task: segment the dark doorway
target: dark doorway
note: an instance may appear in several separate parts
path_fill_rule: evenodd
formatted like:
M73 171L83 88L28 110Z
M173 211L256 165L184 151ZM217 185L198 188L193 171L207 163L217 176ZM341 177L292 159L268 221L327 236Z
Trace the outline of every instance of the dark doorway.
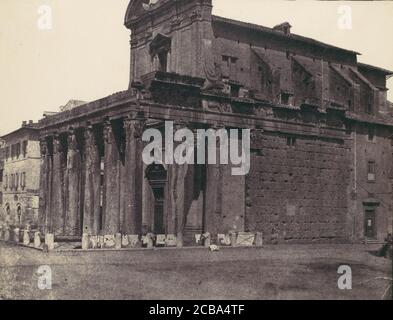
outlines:
M154 224L153 233L156 234L165 234L164 215L164 187L157 187L152 189L155 197L154 214Z
M368 239L375 239L376 237L376 223L375 210L370 209L365 211L365 237Z
M146 176L152 189L154 196L154 208L153 223L152 230L154 234L165 234L164 208L165 191L165 187L167 179L167 171L162 165L158 164L151 164L146 170Z

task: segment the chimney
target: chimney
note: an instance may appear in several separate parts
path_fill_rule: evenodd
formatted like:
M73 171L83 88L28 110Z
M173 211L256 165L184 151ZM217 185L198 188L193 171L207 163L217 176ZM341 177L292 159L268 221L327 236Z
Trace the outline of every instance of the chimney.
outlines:
M22 127L25 127L27 125L27 121L23 121L22 123Z
M290 32L292 26L287 22L286 22L279 24L273 27L273 30L279 31L285 33L283 34L288 35L292 32Z
M29 120L29 125L32 125L33 124L33 120Z

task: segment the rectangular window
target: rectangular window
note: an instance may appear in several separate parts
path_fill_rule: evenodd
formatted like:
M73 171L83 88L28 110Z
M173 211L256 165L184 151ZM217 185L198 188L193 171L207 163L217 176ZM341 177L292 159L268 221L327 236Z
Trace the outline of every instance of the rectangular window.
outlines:
M16 173L15 178L15 189L18 190L19 186L19 173Z
M287 146L292 147L296 145L296 138L294 137L287 137Z
M15 149L16 149L15 151L17 160L20 156L21 152L21 144L19 143L17 143Z
M24 189L26 185L26 174L24 171L21 175L21 185L22 189Z
M28 142L26 139L25 141L23 141L22 149L23 157L26 158L27 154L27 150Z
M287 93L281 93L280 98L280 103L284 105L290 105L291 100L290 102L291 95Z
M11 174L11 178L10 189L13 190L15 185L15 175L13 174Z
M3 195L1 191L0 194L0 207L3 203Z
M5 158L7 161L10 156L10 149L8 145L5 149Z
M376 178L376 165L375 161L369 161L368 164L368 178L367 178L369 182L375 182Z
M2 169L0 169L0 183L4 182L3 181L3 173L4 173Z
M4 180L5 180L4 187L5 191L8 187L8 175L5 175Z
M367 104L366 107L366 113L368 114L372 114L372 105L371 104Z
M374 127L370 126L368 128L368 141L374 141L375 137L375 131Z

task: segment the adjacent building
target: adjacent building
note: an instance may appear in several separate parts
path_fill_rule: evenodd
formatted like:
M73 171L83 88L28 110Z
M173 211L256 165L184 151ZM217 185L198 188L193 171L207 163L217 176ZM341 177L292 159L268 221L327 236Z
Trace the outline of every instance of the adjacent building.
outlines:
M237 21L212 15L212 0L155 1L131 0L127 11L124 24L131 30L131 54L130 85L128 90L45 117L39 123L41 156L40 166L40 225L43 232L53 233L57 236L108 235L142 235L148 232L176 235L178 246L194 244L194 235L209 232L213 237L231 232L262 232L265 243L300 243L380 241L392 230L393 136L392 108L386 97L386 80L393 72L357 62L358 53L294 34L289 23L283 23L272 28ZM145 129L154 128L165 134L165 121L174 121L175 129L251 129L251 171L245 176L232 176L230 165L158 163L147 165L142 162L142 151L147 142L141 140ZM27 171L7 166L16 162L7 151L5 165L6 187L2 200L16 223L21 223L17 200L9 196L21 191L15 174ZM5 136L8 146L28 138L24 136L12 141L10 136Z
M3 142L0 148L0 221L7 224L12 227L38 227L39 190L40 162L39 133L37 123L30 122L24 122L20 128L0 138Z

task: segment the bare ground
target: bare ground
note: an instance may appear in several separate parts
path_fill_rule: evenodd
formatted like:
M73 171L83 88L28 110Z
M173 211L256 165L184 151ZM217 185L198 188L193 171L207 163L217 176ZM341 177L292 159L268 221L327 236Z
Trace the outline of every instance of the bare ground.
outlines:
M381 299L388 282L377 277L391 277L391 262L386 259L377 257L373 253L374 247L359 245L306 245L266 246L262 248L224 248L218 252L213 253L201 248L122 251L80 252L71 251L45 253L27 248L0 243L0 299L167 299L171 300L194 299L231 299L235 300L254 299ZM340 265L347 265L352 268L353 278L353 289L344 291L339 289L337 283L339 276L337 270ZM40 265L51 266L53 278L52 290L39 290L37 284L38 279L37 270Z

